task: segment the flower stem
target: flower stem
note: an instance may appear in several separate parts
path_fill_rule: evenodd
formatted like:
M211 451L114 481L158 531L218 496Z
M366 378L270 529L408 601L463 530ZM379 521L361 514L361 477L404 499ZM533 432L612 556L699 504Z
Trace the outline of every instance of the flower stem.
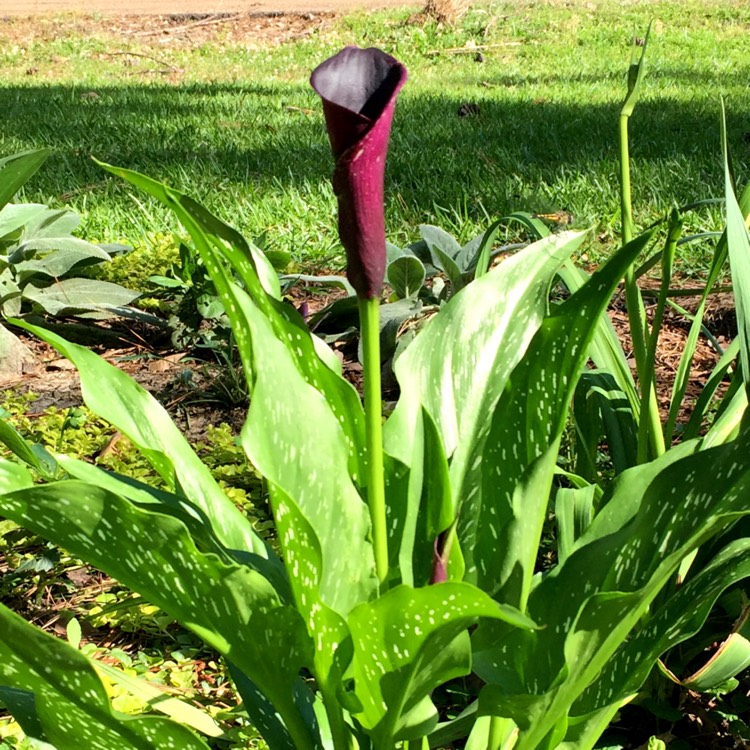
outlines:
M367 458L367 494L372 526L372 533L377 575L382 584L386 579L388 574L388 556L382 437L382 409L379 319L379 299L375 297L369 298L359 297L359 309L363 357L364 400Z

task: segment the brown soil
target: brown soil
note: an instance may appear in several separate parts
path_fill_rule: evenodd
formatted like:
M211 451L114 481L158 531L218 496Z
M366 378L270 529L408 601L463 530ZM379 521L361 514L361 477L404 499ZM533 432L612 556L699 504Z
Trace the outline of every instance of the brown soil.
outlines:
M0 9L0 17L43 15L70 13L97 15L146 15L155 16L178 15L186 17L196 15L205 17L235 14L278 14L282 13L339 12L361 8L372 9L403 6L403 0L377 0L373 2L366 0L4 0Z

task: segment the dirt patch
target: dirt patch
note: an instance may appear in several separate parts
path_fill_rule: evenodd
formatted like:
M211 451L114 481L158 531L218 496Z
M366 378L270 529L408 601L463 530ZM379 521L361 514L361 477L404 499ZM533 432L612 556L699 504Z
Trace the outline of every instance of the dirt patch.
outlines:
M271 46L306 37L332 23L337 16L334 12L306 12L300 13L261 15L244 13L211 15L197 14L151 15L146 16L124 15L91 16L81 15L0 18L0 40L5 46L14 45L24 46L69 38L92 38L115 40L120 46L141 45L154 50L155 55L168 44L169 49L197 47L212 42L219 36L225 45L242 44L249 46Z
M0 13L0 17L52 15L63 13L73 13L93 15L148 15L153 16L176 15L186 16L191 15L295 13L320 12L341 12L361 8L374 9L409 5L401 0L376 0L372 2L365 0L4 0Z

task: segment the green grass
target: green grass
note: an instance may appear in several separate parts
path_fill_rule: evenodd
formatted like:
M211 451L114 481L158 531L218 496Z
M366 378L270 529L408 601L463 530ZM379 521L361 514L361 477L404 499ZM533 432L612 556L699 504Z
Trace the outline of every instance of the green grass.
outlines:
M146 244L149 231L169 231L173 223L151 202L105 175L88 156L136 169L188 191L251 238L267 231L270 247L292 251L295 259L309 265L339 265L342 257L335 230L333 196L328 180L332 165L318 102L307 81L311 68L345 44L377 45L403 59L411 75L397 109L387 175L387 219L389 239L400 244L414 239L416 223L437 223L465 239L482 230L492 218L520 209L543 213L565 208L573 213L576 227L595 227L600 238L587 249L592 261L601 256L618 230L617 163L617 113L624 95L630 40L654 19L644 96L631 122L635 217L640 226L653 222L673 204L719 195L722 189L718 123L720 95L727 101L730 144L742 179L749 156L746 114L750 108L746 13L741 2L661 1L648 3L576 2L503 2L475 6L457 29L408 22L410 11L357 14L323 26L307 38L259 50L223 37L193 48L148 44L143 37L112 37L61 32L54 40L0 45L1 154L44 145L56 149L53 157L22 198L69 205L85 215L85 232L92 238ZM161 66L150 59L123 56L121 52L147 53L182 71L165 82L147 71ZM487 44L482 64L471 55L439 52L468 44ZM714 228L718 214L703 214L692 228ZM457 113L461 103L476 103L480 114L461 118ZM693 270L703 265L698 246L692 246L688 264ZM14 26L0 23L0 41Z

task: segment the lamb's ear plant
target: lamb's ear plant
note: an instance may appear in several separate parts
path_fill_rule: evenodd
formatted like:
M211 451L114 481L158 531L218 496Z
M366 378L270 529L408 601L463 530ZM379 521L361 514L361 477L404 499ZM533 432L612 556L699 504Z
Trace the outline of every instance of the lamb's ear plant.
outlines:
M748 511L750 425L741 424L732 440L696 439L622 472L614 483L600 490L571 475L572 489L588 492L593 521L582 523L576 494L557 564L541 576L537 560L569 405L600 330L600 318L620 280L653 238L650 232L630 240L561 304L550 303L550 287L585 237L569 232L542 238L489 271L490 239L477 245L477 277L444 304L395 364L401 394L393 415L381 424L377 317L386 259L382 214L382 172L395 99L406 75L402 65L379 50L348 48L316 70L312 81L323 100L334 155L341 236L362 317L365 389L364 407L328 346L311 334L299 312L282 301L278 278L263 254L186 195L134 172L105 167L170 207L190 236L230 319L248 383L250 406L240 441L267 484L282 555L268 547L220 488L159 404L130 378L83 347L20 321L77 365L86 404L132 440L165 483L159 490L60 454L54 457L65 479L40 483L34 454L8 429L0 435L21 461L0 458L0 513L102 569L180 621L224 657L247 712L272 750L424 748L469 733L468 748L591 748L621 705L634 695L663 652L699 629L720 592L750 574L750 540L740 535L710 553L708 543ZM0 652L1 697L30 736L59 748L113 748L204 747L203 741L161 718L114 716L83 656L0 607ZM477 703L454 724L441 724L431 692L473 669L485 682ZM669 586L683 561L699 547L706 558L680 589ZM731 240L745 241L734 214Z
M42 165L49 154L46 149L19 154L0 161L0 314L7 318L32 310L52 316L74 316L86 318L104 318L128 311L125 307L140 295L117 284L86 277L81 271L94 265L110 261L112 254L128 249L119 245L97 245L72 236L80 221L80 216L67 209L54 210L40 204L10 204L10 199Z

